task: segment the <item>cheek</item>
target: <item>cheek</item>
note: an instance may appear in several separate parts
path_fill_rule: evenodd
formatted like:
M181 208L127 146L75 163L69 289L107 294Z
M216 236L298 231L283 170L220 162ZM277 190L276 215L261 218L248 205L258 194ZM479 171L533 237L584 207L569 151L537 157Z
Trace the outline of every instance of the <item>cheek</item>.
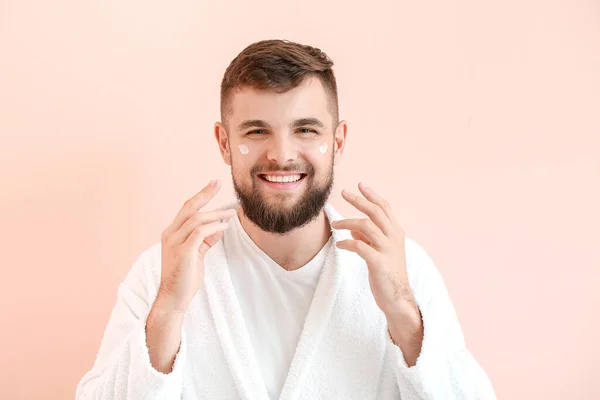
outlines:
M232 165L233 171L237 176L241 176L246 173L253 165L255 158L256 152L253 152L249 145L240 144L235 147L232 156Z
M326 154L328 148L328 144L326 142L322 144L319 148L320 153L324 155L325 154Z
M247 145L245 144L241 144L239 145L238 146L239 152L243 155L247 155L249 153L249 149Z
M327 141L323 140L317 142L316 140L303 143L301 149L303 154L312 161L316 162L320 164L324 158L330 155L331 148L331 144Z
M252 158L256 158L265 151L264 142L262 141L243 140L237 144L233 146L233 151L238 158L242 156L242 159Z
M254 143L247 141L242 142L244 143L239 143L232 146L232 155L233 161L237 169L241 170L245 170L251 168L256 161L257 157L260 154L261 148Z
M232 153L232 167L234 175L235 175L241 179L246 179L249 173L259 160L260 152L260 148L251 144L253 143L243 143L232 146L234 151Z
M303 156L307 163L309 163L314 169L316 177L320 177L324 175L328 170L330 166L331 160L331 144L321 144L316 146L312 149L303 153Z
M316 164L315 167L320 166L318 167L323 168L329 165L333 150L332 145L329 141L322 141L322 142L315 144L314 148L310 152L310 160Z

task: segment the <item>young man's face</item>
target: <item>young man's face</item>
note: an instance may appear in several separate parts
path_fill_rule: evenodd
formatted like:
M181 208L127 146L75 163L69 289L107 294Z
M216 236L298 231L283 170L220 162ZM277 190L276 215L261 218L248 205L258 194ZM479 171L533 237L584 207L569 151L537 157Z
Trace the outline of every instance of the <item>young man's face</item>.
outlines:
M215 131L224 159L231 167L234 187L245 214L262 229L269 232L284 233L304 225L318 216L330 193L333 185L333 165L338 162L346 135L346 123L343 121L336 125L331 110L330 99L319 79L309 78L297 87L286 92L262 91L246 88L233 93L230 100L230 114L226 122L227 132L224 125L217 123Z

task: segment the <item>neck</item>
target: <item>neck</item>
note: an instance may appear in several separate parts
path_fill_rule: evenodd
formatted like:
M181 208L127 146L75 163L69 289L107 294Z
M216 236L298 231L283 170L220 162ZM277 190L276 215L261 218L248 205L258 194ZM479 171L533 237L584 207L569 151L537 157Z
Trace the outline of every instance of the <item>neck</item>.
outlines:
M293 230L284 234L277 234L263 231L251 221L247 217L244 213L242 207L238 207L238 217L243 228L255 244L274 261L283 268L291 271L299 268L307 264L310 260L314 258L328 241L331 235L331 229L324 210L321 211L318 217L305 226Z

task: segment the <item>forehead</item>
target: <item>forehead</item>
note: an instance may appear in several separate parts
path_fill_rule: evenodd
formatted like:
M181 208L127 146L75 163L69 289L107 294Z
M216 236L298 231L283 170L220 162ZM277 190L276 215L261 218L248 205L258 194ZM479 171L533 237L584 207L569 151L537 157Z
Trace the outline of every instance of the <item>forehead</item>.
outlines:
M304 118L319 118L327 127L331 125L333 116L331 115L329 101L327 93L321 82L318 78L308 78L297 87L283 93L279 93L273 90L258 90L246 87L234 91L231 96L230 105L231 114L228 121L233 128L243 121L251 119L263 120L272 125L286 125L297 119Z

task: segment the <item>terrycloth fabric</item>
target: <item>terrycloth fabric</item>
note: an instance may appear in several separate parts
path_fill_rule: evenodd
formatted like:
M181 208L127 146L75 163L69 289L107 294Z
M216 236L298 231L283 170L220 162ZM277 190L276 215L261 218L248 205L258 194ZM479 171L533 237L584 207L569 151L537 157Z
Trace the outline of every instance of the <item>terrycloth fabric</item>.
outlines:
M492 386L487 376L466 348L462 332L442 278L428 255L415 241L406 238L406 253L409 282L423 318L424 336L421 353L415 366L408 368L399 347L393 344L387 330L385 317L376 305L369 287L367 266L358 255L336 248L327 259L318 283L295 354L280 396L282 400L326 399L387 400L464 399L481 400L496 399ZM182 341L172 371L168 374L159 373L151 366L145 340L145 322L156 296L160 280L161 249L159 243L144 251L136 261L118 291L118 298L105 331L98 355L92 369L83 377L77 388L76 399L228 399L269 400L257 363L260 354L254 354L232 283L223 246L220 241L207 252L205 259L205 282L187 310L182 330ZM348 231L332 230L334 242L352 237ZM340 215L328 204L325 211L330 221L341 219Z
M333 251L332 238L323 246L315 257L300 268L290 271L284 269L256 245L244 229L237 215L229 220L229 226L222 239L230 275L251 345L255 354L261 354L256 360L262 380L270 400L278 400L294 355L328 252Z

